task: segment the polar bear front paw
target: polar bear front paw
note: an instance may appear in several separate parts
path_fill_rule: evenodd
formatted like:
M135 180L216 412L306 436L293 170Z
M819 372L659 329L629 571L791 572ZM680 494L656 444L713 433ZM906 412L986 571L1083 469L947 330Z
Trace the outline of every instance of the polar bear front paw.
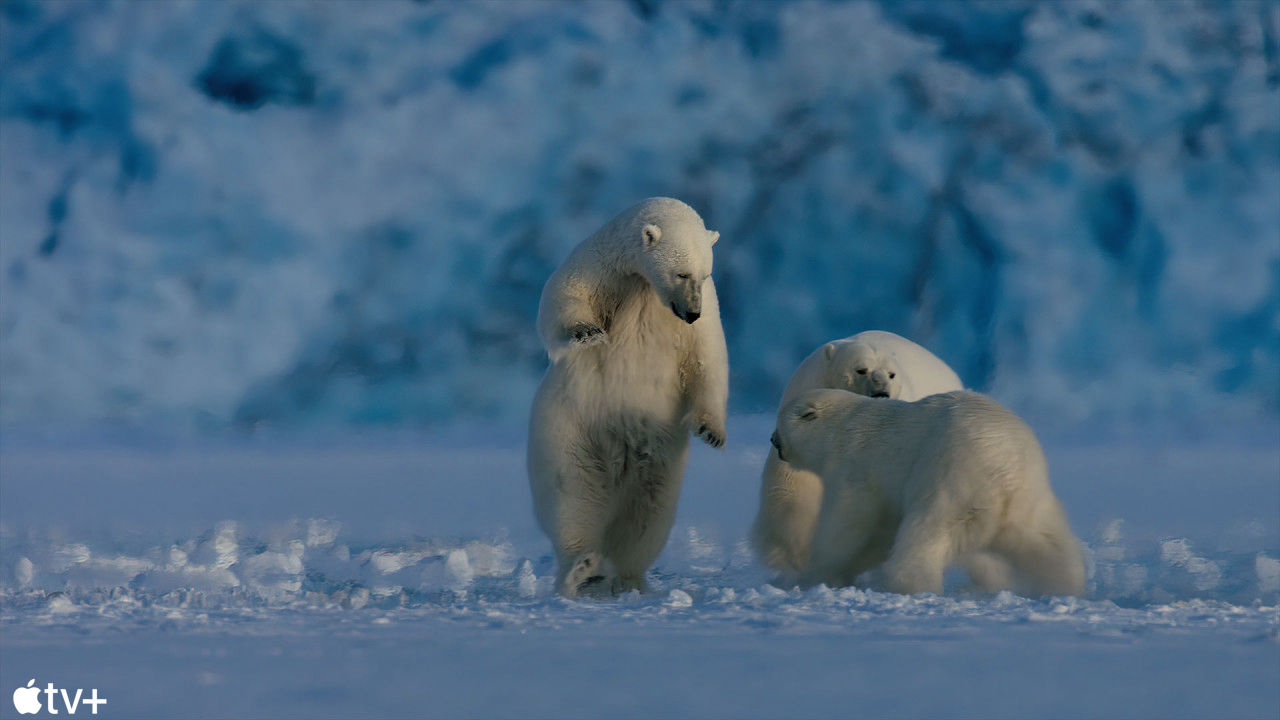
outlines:
M573 342L582 345L591 345L603 342L608 339L608 335L603 329L598 326L583 323L574 326L570 329L569 334Z
M571 599L580 595L604 595L611 594L615 574L609 562L596 552L590 552L578 557L564 578L561 593Z
M724 446L726 439L726 433L722 426L714 425L707 423L700 423L695 430L695 435L713 448L720 448Z

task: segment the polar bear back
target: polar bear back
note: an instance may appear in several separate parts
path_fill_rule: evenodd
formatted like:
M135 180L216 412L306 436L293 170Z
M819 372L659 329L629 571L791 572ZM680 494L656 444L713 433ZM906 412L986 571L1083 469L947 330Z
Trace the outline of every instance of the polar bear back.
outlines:
M917 402L867 399L844 391L820 390L801 394L797 401L818 401L823 407L822 422L813 425L810 447L822 454L823 478L845 482L883 484L881 491L900 509L911 506L915 499L932 496L945 487L945 495L983 507L1004 507L1015 516L1033 515L1042 501L1052 498L1045 458L1035 434L1016 414L985 395L964 390L932 395Z
M943 361L924 347L899 335L886 331L870 330L824 344L808 356L797 369L785 389L780 404L784 405L806 391L833 386L827 383L827 347L859 343L869 345L882 354L891 356L897 364L901 388L897 400L914 401L930 395L963 389L963 384L957 374Z

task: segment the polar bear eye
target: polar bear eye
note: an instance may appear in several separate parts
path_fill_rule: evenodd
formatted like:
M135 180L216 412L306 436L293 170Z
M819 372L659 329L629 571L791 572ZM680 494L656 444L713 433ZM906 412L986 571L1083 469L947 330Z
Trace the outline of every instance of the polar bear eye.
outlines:
M807 421L815 419L817 416L817 412L813 410L808 410L800 415L799 419L803 421Z
M896 377L896 373L890 372L889 374L889 378L892 379Z
M861 368L856 371L858 375L864 375L868 372L866 368Z
M682 279L686 280L691 279L691 274L687 273L681 273L676 276L680 279Z

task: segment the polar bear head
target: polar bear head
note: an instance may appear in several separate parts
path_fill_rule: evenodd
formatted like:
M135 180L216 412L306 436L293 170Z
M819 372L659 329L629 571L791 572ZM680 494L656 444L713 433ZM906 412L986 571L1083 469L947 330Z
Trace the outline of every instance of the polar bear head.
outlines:
M827 344L823 350L825 360L823 382L825 387L842 389L869 397L898 398L901 392L900 372L896 358L892 354L879 350L869 343L858 340L848 341L835 341Z
M822 465L827 454L825 450L832 447L831 429L833 425L822 420L838 413L852 402L871 402L857 397L852 393L838 389L820 389L805 392L780 408L776 428L771 437L771 443L777 451L780 459L798 469L808 470L821 473Z
M719 238L719 233L707 230L700 216L685 203L667 198L655 198L641 204L636 215L639 252L637 263L639 273L648 281L663 303L678 317L688 323L696 321L702 314L703 288L711 274L713 259L712 247Z

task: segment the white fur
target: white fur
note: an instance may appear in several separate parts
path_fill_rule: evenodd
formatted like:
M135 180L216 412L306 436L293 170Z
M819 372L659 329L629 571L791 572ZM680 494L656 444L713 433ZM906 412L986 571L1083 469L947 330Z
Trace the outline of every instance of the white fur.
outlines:
M805 391L821 388L840 388L868 396L880 393L902 400L913 401L932 394L962 389L962 382L948 365L925 348L903 337L885 331L867 331L828 343L814 351L799 366L783 393L782 406ZM823 485L821 478L812 472L799 471L778 459L776 451L771 449L766 461L761 484L760 507L752 529L752 542L757 555L766 566L781 573L786 581L794 581L807 567L813 535L822 501Z
M557 590L570 598L585 590L615 592L646 588L644 574L664 546L674 519L691 431L716 448L724 443L729 364L712 273L712 246L719 234L706 229L700 216L682 201L655 197L625 211L576 247L544 287L538 314L538 331L552 361L535 398L530 422L528 469L537 522L553 543L558 567Z
M937 394L914 403L872 399L841 390L814 390L801 395L780 410L775 441L782 457L796 468L818 473L827 483L809 563L801 578L804 584L849 585L863 572L882 565L886 589L900 593L942 592L944 569L954 562L966 567L975 586L990 592L1009 589L1030 594L1079 595L1084 591L1084 569L1079 544L1049 483L1046 461L1033 432L1017 416L986 396L966 391Z

